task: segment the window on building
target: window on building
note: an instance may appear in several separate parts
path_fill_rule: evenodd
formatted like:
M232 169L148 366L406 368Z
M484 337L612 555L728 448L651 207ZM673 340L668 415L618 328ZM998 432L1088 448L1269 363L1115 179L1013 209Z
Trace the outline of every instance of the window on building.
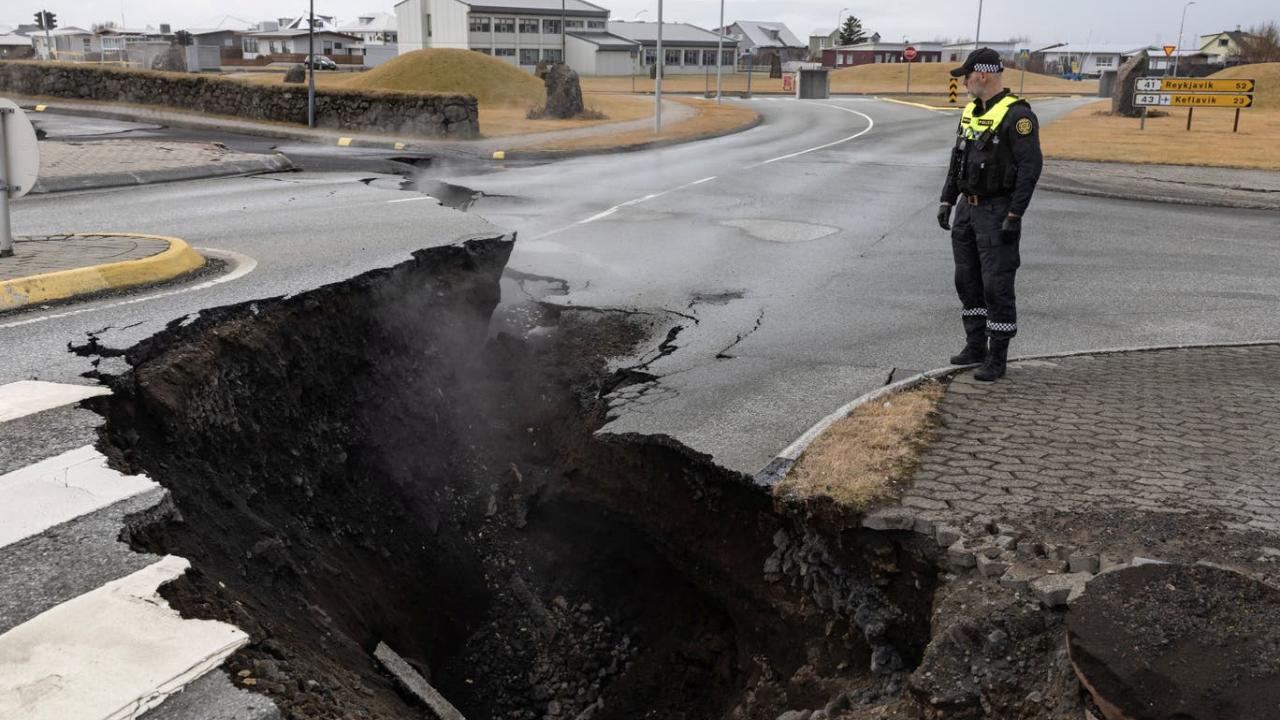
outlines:
M335 51L336 50L342 50L344 46L342 42L334 42L333 46Z
M494 26L494 32L501 34L514 34L516 31L516 24L514 18L499 18L493 18Z
M542 59L547 62L554 63L563 62L563 57L562 50L558 48L554 49L544 49L542 52Z
M544 19L542 22L542 30L544 34L551 35L560 35L560 20L548 20Z
M1108 56L1099 56L1095 58L1095 62L1096 66L1101 67L1111 67L1114 63L1115 58Z
M695 66L699 65L700 52L697 50L684 50L684 64L687 66Z
M644 49L644 67L652 66L656 64L656 48L647 48Z
M519 22L519 32L523 35L538 35L540 30L540 23L538 19L526 19L522 18Z
M677 49L664 49L664 64L668 66L679 66L681 58L681 51Z
M713 66L716 64L716 52L713 50L704 50L702 53L702 65Z
M590 20L592 21L587 21L587 28L590 30L598 30L602 31L606 29L606 22L604 21Z
M470 27L470 32L475 33L489 33L491 30L491 17L480 17L472 16L469 21Z
M482 54L489 55L494 54L491 48L477 47L471 49Z
M519 64L525 66L532 66L537 65L539 58L539 50L535 48L536 49L521 49L519 52Z
M515 57L516 53L515 48L495 48L492 54L496 57Z
M581 30L585 28L585 22L582 20L565 20L565 28L568 30Z
M722 64L728 66L733 66L735 63L734 50L723 50Z
M1229 39L1223 38L1218 40L1218 47L1229 47Z

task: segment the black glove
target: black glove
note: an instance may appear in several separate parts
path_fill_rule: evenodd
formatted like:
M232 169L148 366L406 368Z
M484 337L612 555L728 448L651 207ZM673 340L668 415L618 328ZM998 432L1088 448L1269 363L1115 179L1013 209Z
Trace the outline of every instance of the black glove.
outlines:
M951 210L952 210L951 206L945 203L942 203L939 208L937 216L938 222L942 230L950 230L951 228L950 222Z
M1007 216L1003 222L1001 230L1001 240L1002 244L1011 244L1019 241L1021 233L1021 217Z

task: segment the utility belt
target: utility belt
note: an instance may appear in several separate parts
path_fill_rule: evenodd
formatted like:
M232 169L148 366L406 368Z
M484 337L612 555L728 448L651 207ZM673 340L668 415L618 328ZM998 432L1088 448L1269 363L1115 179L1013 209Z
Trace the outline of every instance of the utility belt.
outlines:
M975 206L990 204L998 200L1004 200L1010 197L1010 193L1005 193L981 195L975 194L961 193L968 205Z

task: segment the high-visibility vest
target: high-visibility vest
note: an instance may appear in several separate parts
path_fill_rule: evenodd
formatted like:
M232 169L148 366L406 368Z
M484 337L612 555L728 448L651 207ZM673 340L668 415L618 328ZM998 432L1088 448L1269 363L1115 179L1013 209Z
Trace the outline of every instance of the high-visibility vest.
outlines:
M998 128L1012 106L1021 100L1011 93L1002 98L984 114L980 116L975 115L976 101L971 101L965 108L962 115L960 126L961 134L967 139L973 140L986 132L994 133Z

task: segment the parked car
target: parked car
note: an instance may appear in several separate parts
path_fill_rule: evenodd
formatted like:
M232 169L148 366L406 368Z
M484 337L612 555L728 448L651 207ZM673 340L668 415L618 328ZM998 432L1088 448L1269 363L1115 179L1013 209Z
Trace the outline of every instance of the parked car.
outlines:
M308 56L303 65L309 65L316 70L338 70L338 64L326 56L315 56L314 63L310 62L312 57Z

